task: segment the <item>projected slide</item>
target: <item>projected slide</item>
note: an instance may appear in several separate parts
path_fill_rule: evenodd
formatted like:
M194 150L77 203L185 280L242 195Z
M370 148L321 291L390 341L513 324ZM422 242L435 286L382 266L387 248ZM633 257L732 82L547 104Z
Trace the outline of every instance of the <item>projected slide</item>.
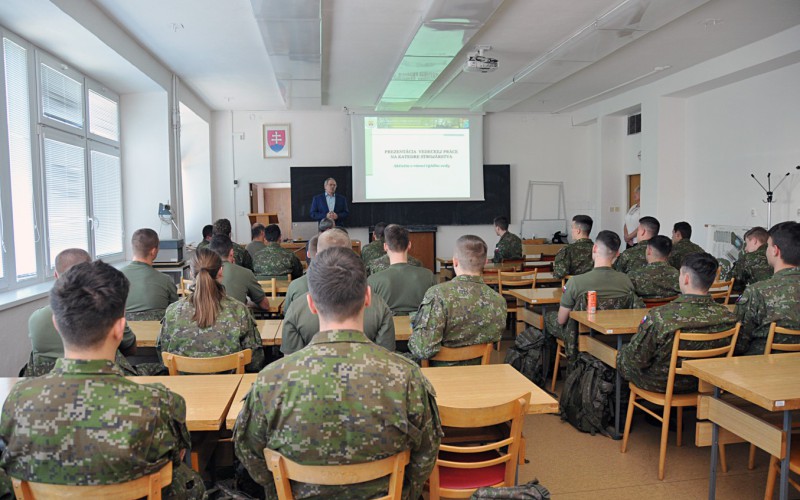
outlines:
M410 116L368 116L364 119L365 189L366 199L373 200L406 199L465 199L470 197L470 119L460 117Z

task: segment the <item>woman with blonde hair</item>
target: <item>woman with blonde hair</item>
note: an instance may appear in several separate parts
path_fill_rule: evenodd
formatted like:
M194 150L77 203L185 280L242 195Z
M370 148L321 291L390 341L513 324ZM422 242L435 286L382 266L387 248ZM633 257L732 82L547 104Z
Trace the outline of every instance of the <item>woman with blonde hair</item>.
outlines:
M193 279L195 280L193 291L181 300L172 304L167 308L156 346L160 358L162 351L189 357L210 357L232 354L245 349L253 349L252 362L246 366L247 371L257 372L263 367L264 359L260 336L257 330L255 322L246 306L240 302L227 296L221 282L223 275L222 261L218 254L206 248L196 250L190 262Z

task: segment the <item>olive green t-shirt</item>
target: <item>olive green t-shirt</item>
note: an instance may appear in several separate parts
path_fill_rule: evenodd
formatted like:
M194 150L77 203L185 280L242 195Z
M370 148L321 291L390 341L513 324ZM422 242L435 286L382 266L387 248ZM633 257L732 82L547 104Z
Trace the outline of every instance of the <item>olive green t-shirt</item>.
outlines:
M591 272L571 277L566 284L565 289L560 302L561 306L570 309L574 308L578 298L590 291L596 291L599 299L625 297L634 293L634 288L631 281L626 274L614 270L610 267L595 267Z
M128 279L130 283L130 287L126 305L126 312L161 311L162 314L170 304L178 300L176 285L169 276L158 271L146 263L135 261L124 267L121 271Z
M247 244L246 249L249 254L254 258L256 254L262 249L266 248L266 244L260 241L254 240Z
M427 289L436 284L433 273L428 269L415 266L405 263L397 263L384 270L370 276L368 282L372 289L373 294L380 295L386 302L394 314L404 316L417 311Z
M222 284L225 288L227 295L245 304L247 303L247 296L256 304L261 302L265 296L263 289L259 284L253 272L246 268L229 262L223 262L223 273Z

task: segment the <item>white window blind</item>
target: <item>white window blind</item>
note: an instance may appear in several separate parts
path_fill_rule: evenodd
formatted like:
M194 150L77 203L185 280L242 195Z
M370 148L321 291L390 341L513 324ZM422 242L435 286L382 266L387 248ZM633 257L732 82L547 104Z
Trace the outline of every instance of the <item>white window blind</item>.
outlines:
M83 128L83 84L42 61L40 68L42 112L43 116L74 127Z
M91 133L110 140L119 141L119 132L118 103L106 97L91 89L88 90L89 128L90 133Z
M88 238L86 198L85 159L85 151L84 147L60 141L49 137L45 137L43 151L44 155L43 160L45 174L48 238L48 252L50 267L54 267L56 254L68 248L87 248Z
M122 253L123 249L121 174L120 160L118 156L95 150L91 150L90 155L90 162L92 182L92 205L93 213L95 256L100 257Z
M34 208L33 175L30 116L31 103L28 82L27 50L8 38L3 38L5 73L5 80L10 168L12 212L16 277L18 281L37 276L37 255L36 251L37 231Z

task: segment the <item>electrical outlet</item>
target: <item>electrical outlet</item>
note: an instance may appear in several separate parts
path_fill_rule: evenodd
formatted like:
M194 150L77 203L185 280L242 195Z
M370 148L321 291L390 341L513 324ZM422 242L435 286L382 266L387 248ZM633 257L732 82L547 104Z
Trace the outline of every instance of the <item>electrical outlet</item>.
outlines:
M750 212L751 217L756 217L757 215L756 209L752 208Z

